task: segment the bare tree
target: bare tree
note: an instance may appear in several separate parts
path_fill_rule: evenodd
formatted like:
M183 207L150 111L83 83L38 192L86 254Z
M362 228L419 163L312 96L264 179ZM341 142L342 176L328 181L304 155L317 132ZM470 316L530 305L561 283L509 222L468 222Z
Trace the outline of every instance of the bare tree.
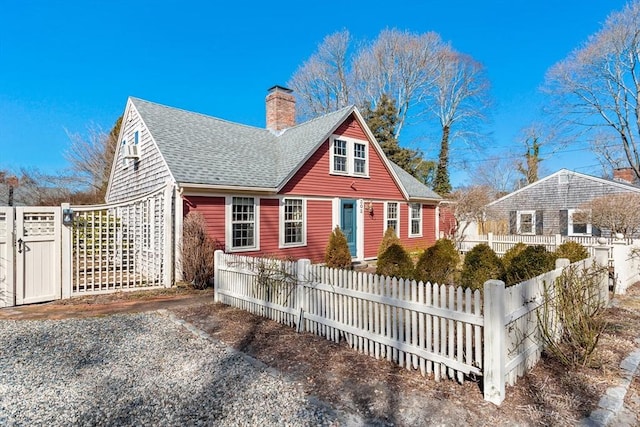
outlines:
M355 104L362 108L374 110L385 95L393 100L398 118L395 129L395 138L398 138L408 119L424 113L425 107L424 100L433 85L439 63L442 59L441 53L446 47L437 33L416 34L395 29L389 29L381 32L377 39L368 44L363 44L357 51L350 49L351 39L347 30L328 35L319 46L317 51L296 71L288 84L296 92L301 117L310 118L333 111L349 104Z
M353 102L350 96L350 90L352 86L351 77L352 73L348 54L351 38L347 29L327 36L319 46L317 51L297 69L288 84L294 91L299 101L297 106L299 115L304 118L312 118L335 110L348 105Z
M470 142L475 134L473 130L476 124L484 119L484 113L489 104L489 83L482 65L469 56L452 50L441 53L444 59L440 61L437 76L435 80L432 100L427 100L433 114L438 118L442 132L441 137L438 165L434 186L434 190L440 194L448 194L452 189L449 179L448 166L451 140L457 138Z
M354 96L358 105L376 107L385 94L394 100L398 118L394 137L398 139L405 124L411 117L417 117L425 113L424 99L430 94L437 75L437 71L443 59L442 53L447 47L436 32L417 34L395 29L386 29L381 32L376 40L359 51L354 62L355 85Z
M619 193L596 198L580 206L577 212L573 216L573 220L585 223L589 223L593 226L605 232L609 232L613 234L620 233L627 237L631 237L640 233L640 211L637 206L640 206L640 194Z
M121 116L116 122L111 131L107 133L96 127L90 127L87 138L77 133L66 132L71 142L69 149L65 153L65 157L70 164L77 183L89 189L88 193L95 193L95 202L103 202L106 191L116 148L118 135L122 118Z
M490 158L478 165L473 165L473 174L471 182L473 186L487 187L491 190L493 198L499 198L513 191L515 187L517 171L513 163L512 156L507 153L506 155Z
M556 114L560 113L564 123L574 129L576 134L611 142L611 137L615 137L615 142L610 145L604 144L595 144L601 154L613 164L619 166L622 159L632 168L640 179L640 157L638 151L638 141L640 129L640 105L637 100L640 95L640 0L634 0L626 5L621 11L615 12L608 17L601 30L589 38L585 44L571 53L566 59L556 64L548 71L546 79L546 89L555 102Z
M455 240L464 240L465 232L472 223L478 224L481 228L484 221L485 209L486 205L494 199L492 187L484 186L472 186L457 190L451 194L451 200L454 202L450 204L449 210L451 210L456 222L455 233Z

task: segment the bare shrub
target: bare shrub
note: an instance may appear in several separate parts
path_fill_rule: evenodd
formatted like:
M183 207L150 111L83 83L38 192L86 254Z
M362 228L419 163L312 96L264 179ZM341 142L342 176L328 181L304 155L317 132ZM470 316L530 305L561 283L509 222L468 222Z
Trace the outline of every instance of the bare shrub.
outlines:
M545 350L565 366L575 368L581 366L589 366L601 335L606 329L605 306L600 293L603 274L607 274L604 268L593 264L590 266L572 265L566 268L561 275L552 284L545 284L544 293L544 304L538 311L538 321Z
M210 283L214 275L214 259L216 247L215 242L206 232L206 225L205 220L202 214L197 212L189 212L185 218L183 224L182 257L182 267L184 280L192 283L195 288L200 289L206 288Z

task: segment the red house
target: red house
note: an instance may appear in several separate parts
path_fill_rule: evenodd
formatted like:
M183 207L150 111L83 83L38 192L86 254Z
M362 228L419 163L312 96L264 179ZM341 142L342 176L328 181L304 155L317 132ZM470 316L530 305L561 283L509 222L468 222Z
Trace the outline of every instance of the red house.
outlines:
M441 198L386 157L356 107L350 106L301 124L295 124L295 98L289 89L274 85L266 97L267 129L256 128L133 98L128 99L106 198L109 203L128 199L148 192L167 182L174 183L182 197L182 206L175 206L179 217L193 211L201 212L206 220L209 234L227 251L252 255L265 254L322 261L330 233L338 225L347 237L354 261L375 258L379 244L387 227L393 227L407 249L423 248L433 244L438 235L438 205Z

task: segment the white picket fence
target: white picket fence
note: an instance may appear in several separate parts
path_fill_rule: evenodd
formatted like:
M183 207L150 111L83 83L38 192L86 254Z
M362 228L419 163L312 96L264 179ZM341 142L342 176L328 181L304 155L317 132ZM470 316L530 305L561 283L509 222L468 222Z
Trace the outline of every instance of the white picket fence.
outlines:
M307 259L294 262L229 255L217 250L215 264L215 300L237 307L304 331L308 331L336 342L344 340L353 348L379 359L386 359L410 370L414 369L437 380L449 378L462 382L470 376L483 376L485 400L500 404L505 397L505 384L511 385L540 359L541 349L536 312L543 300L543 283L550 283L562 273L561 268L507 289L502 281L491 280L484 284L484 301L480 291L457 287L418 282L312 265ZM602 247L597 250L598 262L606 264L608 248ZM603 279L602 287L606 290L608 283Z
M474 247L479 244L486 244L500 256L504 255L506 252L518 243L523 243L529 246L538 245L544 246L549 252L553 252L563 243L567 241L572 241L582 244L589 252L590 256L594 256L594 248L600 244L598 237L586 236L540 235L494 235L492 232L485 235L471 236L465 236L463 241L458 242L458 249L463 253L469 252ZM605 238L606 244L610 246L617 242L623 242L626 244L633 244L633 239L617 239L613 237ZM610 251L609 258L614 257Z

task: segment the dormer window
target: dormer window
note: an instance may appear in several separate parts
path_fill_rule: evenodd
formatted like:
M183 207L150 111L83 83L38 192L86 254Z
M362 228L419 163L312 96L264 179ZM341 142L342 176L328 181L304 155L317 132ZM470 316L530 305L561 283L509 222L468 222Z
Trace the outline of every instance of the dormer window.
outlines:
M333 174L368 177L368 150L369 144L365 141L361 141L341 136L336 136L331 138L330 143L330 173Z

